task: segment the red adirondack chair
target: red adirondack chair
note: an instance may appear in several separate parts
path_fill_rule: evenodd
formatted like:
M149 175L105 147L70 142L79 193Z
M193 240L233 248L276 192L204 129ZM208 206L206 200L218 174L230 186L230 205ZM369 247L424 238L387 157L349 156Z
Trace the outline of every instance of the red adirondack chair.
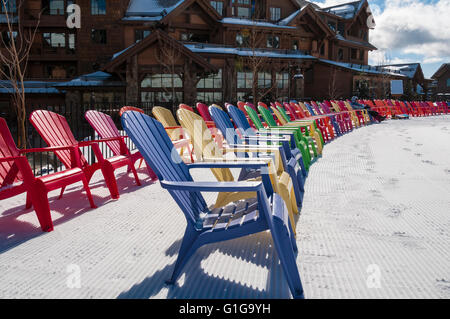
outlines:
M136 111L141 113L145 113L143 109L131 106L124 106L120 109L119 114L119 116L122 116L123 113L127 111Z
M0 117L0 200L12 197L27 192L26 208L33 206L39 221L42 230L48 232L53 230L53 223L51 217L48 199L48 192L56 189L63 188L67 186L80 181L82 182L91 207L95 209L95 206L85 174L81 167L81 163L78 149L73 145L20 150L16 146L7 125L6 121ZM69 167L65 170L36 178L33 173L27 159L24 154L34 152L68 152L70 159Z
M123 164L122 166L128 165L128 170L131 170L135 178L137 185L141 185L134 165L136 161L143 158L139 151L131 152L126 145L125 140L126 136L121 136L120 133L111 117L104 113L94 110L90 110L85 113L85 118L102 139L119 138L119 140L115 140L107 141L106 143L111 150L114 156L118 156L125 157L122 161L118 161ZM158 178L149 165L146 164L149 175L153 181Z
M85 175L88 182L89 182L93 174L100 168L103 175L107 186L113 199L118 199L120 196L118 191L117 184L114 174L114 170L118 167L123 166L128 164L128 158L120 156L115 156L105 159L101 152L98 144L99 142L118 141L123 139L117 137L99 140L85 141L80 142L75 139L65 117L53 112L44 110L36 110L31 113L30 117L30 121L37 131L47 144L52 147L69 146L75 146L77 149L77 153L80 159L80 165ZM73 155L67 150L59 150L54 153L66 168L71 168L71 158ZM91 147L95 155L97 161L93 164L89 164L85 157L81 154L80 147ZM65 188L63 186L60 197L64 192Z

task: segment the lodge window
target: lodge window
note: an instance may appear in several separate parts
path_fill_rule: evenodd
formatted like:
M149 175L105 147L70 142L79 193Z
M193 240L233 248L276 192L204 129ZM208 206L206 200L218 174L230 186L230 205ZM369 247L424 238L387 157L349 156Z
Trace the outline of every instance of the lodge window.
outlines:
M297 40L293 40L292 43L292 50L299 50L299 41Z
M43 33L43 35L44 43L50 46L50 47L57 48L65 47L66 45L66 41L65 34L63 33Z
M338 61L339 61L343 60L344 56L344 52L342 48L341 47L338 51Z
M183 94L182 90L183 86L183 82L181 78L178 74L152 74L146 76L141 83L141 102L161 103L176 102L181 102L182 100Z
M210 1L211 6L221 15L223 15L223 2L221 1Z
M362 50L359 50L359 58L362 62L364 60L364 56L365 54L364 50L360 49Z
M233 0L232 14L235 16L245 18L251 18L252 13L251 15L252 1L250 0Z
M450 78L447 78L447 84L446 82L448 88L449 86L450 88Z
M45 76L51 79L64 79L75 76L76 72L76 67L72 65L71 66L65 65L46 65L45 68Z
M135 42L141 41L142 40L149 35L150 35L151 31L149 30L135 30Z
M276 21L280 20L281 16L281 8L273 7L271 7L270 10L270 18L272 21Z
M289 85L289 73L285 72L279 73L277 71L276 76L276 85L278 89L287 89Z
M43 0L42 3L43 12L44 14L55 15L64 15L66 11L67 6L68 6L74 3L74 1L72 0Z
M2 0L4 1L0 1L0 7L1 5L0 12L4 12L15 13L17 12L17 9L16 0ZM6 6L6 10L5 12L5 8Z
M328 23L329 28L335 32L336 32L336 22L331 20L328 20L327 25Z
M322 44L320 48L320 55L323 55L321 56L325 55L325 44Z
M223 102L222 85L222 69L219 69L218 73L211 74L204 78L199 81L197 85L197 101L200 101L206 104L219 103Z
M257 84L258 82L258 88L270 88L272 84L272 77L270 72L258 72L258 79Z
M92 43L93 42L99 44L106 44L107 42L107 34L106 30L98 29L92 29L91 34Z
M251 89L253 86L253 73L251 72L237 72L237 88L240 89Z
M236 44L241 47L245 47L249 46L250 39L248 35L244 35L240 33L239 32L236 36Z
M43 37L44 44L52 48L63 48L65 47L73 51L75 50L76 43L75 38L75 34L73 33L66 34L64 33L43 33L42 37Z
M278 36L274 36L270 35L267 38L267 47L270 48L279 48L280 46L280 38Z
M5 46L8 47L12 44L12 39L15 41L17 39L18 33L17 31L12 31L12 33L11 33L8 31L3 31L2 33L1 31L2 44L3 42ZM11 40L11 36L12 34L12 38Z
M94 15L106 15L106 0L91 0L91 14Z
M339 22L337 28L338 33L342 35L343 36L345 36L345 24L343 22Z
M351 59L357 59L357 49L351 49Z
M209 41L209 34L205 33L182 33L180 38L181 40L182 41L189 42L208 43Z

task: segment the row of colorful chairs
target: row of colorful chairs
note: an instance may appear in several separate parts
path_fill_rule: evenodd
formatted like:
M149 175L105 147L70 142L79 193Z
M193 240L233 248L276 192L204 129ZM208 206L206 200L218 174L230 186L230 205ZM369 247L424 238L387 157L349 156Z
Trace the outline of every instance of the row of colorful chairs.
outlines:
M440 102L422 101L404 101L392 100L386 99L388 100L359 100L359 103L369 106L372 110L376 111L382 115L390 118L394 118L397 116L405 114L409 116L416 117L430 116L435 115L446 114L450 114L450 103L441 101Z
M209 106L198 102L195 108L181 103L175 117L167 108L154 107L152 111L154 118L144 115L142 110L131 108L122 115L122 125L158 177L163 188L168 189L185 215L187 226L174 271L168 283L174 283L189 258L197 248L205 244L243 236L266 229L270 230L293 297L303 297L303 292L295 258L297 250L295 242L295 216L301 208L304 191L304 183L309 167L322 153L324 145L338 136L350 131L356 126L368 125L372 122L365 111L349 109L337 112L332 111L324 112L311 106L294 102L281 104L276 102L269 106L259 102L257 108L250 103L239 102L237 107L227 103L222 107L216 104ZM173 158L173 143L180 138L188 138L191 142L195 163L188 163L180 158ZM189 171L194 168L210 168L218 182L195 181ZM209 209L199 192L218 192L215 204ZM236 180L229 168L240 168L240 173Z

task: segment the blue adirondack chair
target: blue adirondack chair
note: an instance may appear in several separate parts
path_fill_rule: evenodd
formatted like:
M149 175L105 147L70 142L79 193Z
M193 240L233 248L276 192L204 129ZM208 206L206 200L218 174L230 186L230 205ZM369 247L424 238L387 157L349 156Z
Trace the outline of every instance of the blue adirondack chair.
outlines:
M304 186L303 174L300 166L297 160L291 156L290 149L288 141L284 141L288 148L289 159L286 155L286 147L280 147L281 160L285 171L290 175L293 185L298 208L302 206L301 200L303 197L304 189L303 184ZM219 129L229 145L244 145L244 141L239 137L235 130L234 126L226 112L216 107L210 107L209 110L217 128ZM257 145L258 140L251 140L250 145Z
M307 173L304 164L300 150L296 146L294 136L295 135L284 132L274 133L276 131L270 132L265 132L262 134L251 127L244 112L235 106L227 103L227 108L228 112L240 133L247 143L251 141L249 140L255 139L258 141L271 141L274 143L281 143L285 152L287 158L293 157L300 165L303 176L306 177ZM300 181L299 179L300 186L303 192L304 179L302 177ZM288 137L288 140L285 138Z
M283 200L272 190L269 174L262 174L262 182L194 182L189 170L196 168L244 168L259 169L263 172L268 169L267 164L262 162L250 162L244 163L228 162L212 163L202 162L191 164L186 164L182 161L177 152L173 152L174 147L162 124L147 115L138 112L128 111L123 114L121 119L123 127L129 136L158 177L162 187L167 189L184 214L187 221L185 233L172 276L167 284L174 284L186 263L198 248L206 244L219 242L245 236L263 231L270 230L277 253L293 298L303 298L304 294L296 262L297 247L286 207ZM228 191L253 192L257 194L256 198L210 210L200 192L230 192Z

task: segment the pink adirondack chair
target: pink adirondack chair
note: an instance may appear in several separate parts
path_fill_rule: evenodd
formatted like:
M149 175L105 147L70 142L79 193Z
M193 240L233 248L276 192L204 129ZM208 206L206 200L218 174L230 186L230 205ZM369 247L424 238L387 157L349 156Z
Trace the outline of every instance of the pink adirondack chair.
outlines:
M26 208L33 206L39 221L42 230L48 232L53 230L53 223L51 217L48 199L48 192L56 189L63 188L74 183L81 181L85 190L91 207L96 208L93 200L85 173L82 169L78 150L74 145L20 150L16 146L7 125L6 121L0 117L0 200L12 197L27 192ZM35 152L51 152L68 152L70 157L70 166L65 170L40 177L35 178L28 161L24 154Z
M36 110L31 113L30 117L30 121L37 131L47 144L52 147L71 146L77 147L77 153L80 159L80 166L84 173L88 182L89 182L95 172L100 168L103 175L107 186L113 199L118 199L120 196L118 191L117 184L114 174L114 170L119 167L129 164L128 158L121 156L115 156L105 159L101 153L98 142L118 141L123 140L119 137L110 138L101 140L83 141L79 142L74 137L65 117L53 112L45 110ZM54 153L66 168L71 168L72 162L71 158L73 155L67 150L59 150ZM96 157L96 162L90 165L81 152L80 147L91 147ZM63 195L65 188L63 186L60 197Z
M131 152L126 145L125 140L126 136L121 136L120 133L111 117L104 113L94 110L90 110L85 113L85 118L102 139L119 138L119 140L115 140L107 141L106 143L114 155L127 158L120 162L124 165L122 166L128 165L128 171L131 170L135 178L137 185L141 185L134 165L136 161L143 158L139 151ZM152 180L156 180L158 178L149 165L146 165L148 173Z

